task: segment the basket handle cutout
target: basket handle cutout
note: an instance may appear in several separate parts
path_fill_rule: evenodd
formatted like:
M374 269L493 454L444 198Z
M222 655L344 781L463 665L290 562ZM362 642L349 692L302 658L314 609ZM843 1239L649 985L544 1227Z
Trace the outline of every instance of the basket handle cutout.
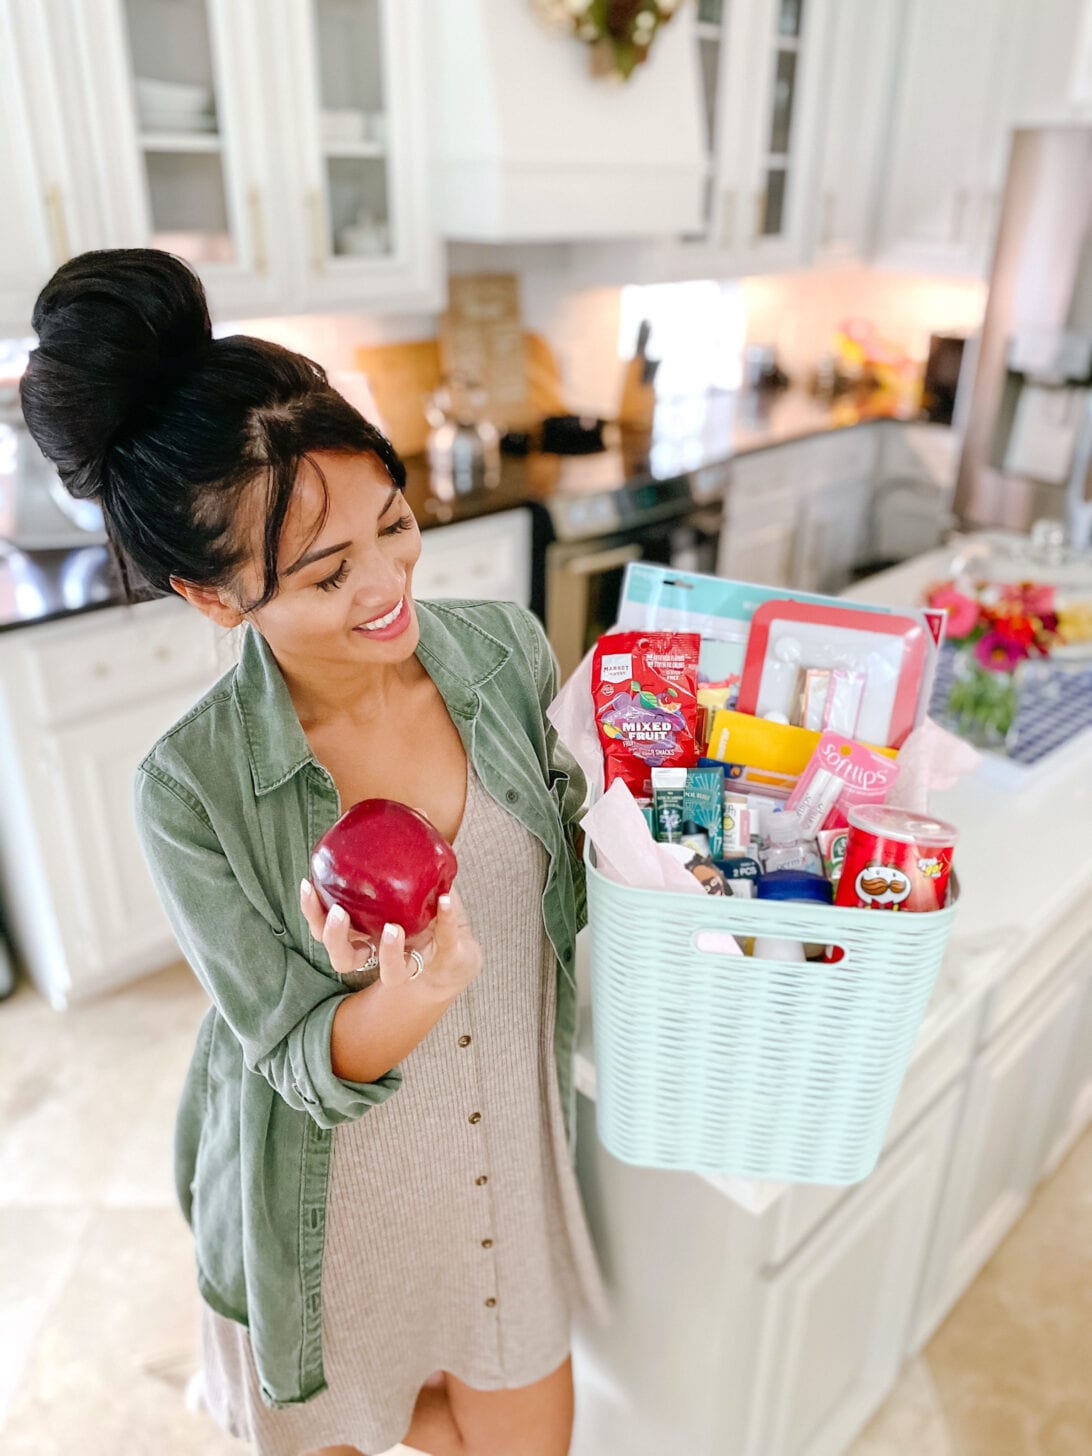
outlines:
M743 952L738 939L730 933L722 930L700 930L693 937L693 945L703 954L730 956L739 956Z
M729 957L738 957L742 949L740 942L743 938L735 936L724 930L697 930L692 937L692 944L702 954ZM836 945L827 946L829 961L798 962L803 966L815 967L844 961L846 952L843 947ZM754 955L747 957L748 963L757 966L778 966L793 962L778 958Z

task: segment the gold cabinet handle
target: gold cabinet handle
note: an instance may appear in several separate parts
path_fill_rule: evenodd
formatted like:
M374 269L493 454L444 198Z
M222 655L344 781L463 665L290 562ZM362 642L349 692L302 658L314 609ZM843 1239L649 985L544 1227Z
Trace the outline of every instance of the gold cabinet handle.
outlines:
M46 203L50 226L54 253L58 266L72 257L65 215L63 197L60 186L53 183L46 192Z
M308 193L307 206L310 214L312 238L312 268L317 273L324 273L326 265L326 231L322 195L320 189L314 189Z
M251 243L254 272L263 276L268 270L268 261L263 198L261 190L253 186L248 193L251 229Z
M767 188L755 193L755 217L753 239L754 244L759 243L763 236L765 227L768 195Z

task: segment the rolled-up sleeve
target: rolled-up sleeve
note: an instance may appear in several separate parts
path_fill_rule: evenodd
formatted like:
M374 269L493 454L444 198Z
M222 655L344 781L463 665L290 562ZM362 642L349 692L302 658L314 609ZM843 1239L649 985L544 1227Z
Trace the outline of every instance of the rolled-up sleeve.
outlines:
M155 887L182 953L242 1047L246 1067L264 1077L287 1103L327 1129L358 1118L401 1086L402 1072L396 1067L372 1083L355 1083L335 1076L331 1058L331 1032L334 1015L346 993L288 944L284 927L272 925L250 898L232 868L210 822L184 793L142 766L134 787L134 806L139 839Z

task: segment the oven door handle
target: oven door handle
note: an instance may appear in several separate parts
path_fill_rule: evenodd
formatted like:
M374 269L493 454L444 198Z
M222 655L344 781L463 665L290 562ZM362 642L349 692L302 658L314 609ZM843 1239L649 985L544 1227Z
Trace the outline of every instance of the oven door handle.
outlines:
M642 559L642 547L637 543L629 543L598 552L573 558L563 563L563 569L566 574L574 576L589 576L615 569Z

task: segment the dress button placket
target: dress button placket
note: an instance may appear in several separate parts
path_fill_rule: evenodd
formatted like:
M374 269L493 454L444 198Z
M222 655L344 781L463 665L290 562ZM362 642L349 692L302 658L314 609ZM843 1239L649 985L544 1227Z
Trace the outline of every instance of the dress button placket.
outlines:
M456 1065L465 1070L459 1080L467 1094L467 1101L478 1098L480 1083L478 1072L478 1042L473 1034L473 1020L467 1015L467 1029L453 1039L458 1049L467 1053ZM472 1158L488 1166L488 1138L483 1114L469 1102L473 1110L465 1113L467 1136L475 1140L477 1152L472 1152ZM482 1221L487 1230L492 1223L492 1192L488 1174L480 1172L475 1177L475 1188L480 1188L485 1198ZM496 1308L496 1264L491 1282L494 1294L482 1290L482 1313ZM496 1324L496 1369L501 1373L501 1332ZM487 1235L479 1239L480 1247L489 1255L494 1251L494 1239ZM471 995L467 1000L466 1011L470 1010Z
M465 1066L469 1074L468 1083L477 1091L479 1084L476 1055L477 1047L469 1030L456 1037L456 1045L461 1051L473 1047L466 1062L460 1064ZM473 1110L466 1115L469 1127L478 1128L484 1122L481 1110ZM483 1309L489 1311L496 1309L498 1302L497 1294L483 1295ZM486 1189L490 1182L488 1173L481 1172L474 1177L475 1188ZM494 1249L494 1238L487 1236L480 1239L480 1246L483 1251L490 1252ZM487 1227L492 1220L488 1216L493 1199L486 1193ZM497 1329L498 1351L498 1369L500 1369L499 1325ZM486 1138L484 1128L474 1136ZM494 1271L494 1290L496 1276Z

